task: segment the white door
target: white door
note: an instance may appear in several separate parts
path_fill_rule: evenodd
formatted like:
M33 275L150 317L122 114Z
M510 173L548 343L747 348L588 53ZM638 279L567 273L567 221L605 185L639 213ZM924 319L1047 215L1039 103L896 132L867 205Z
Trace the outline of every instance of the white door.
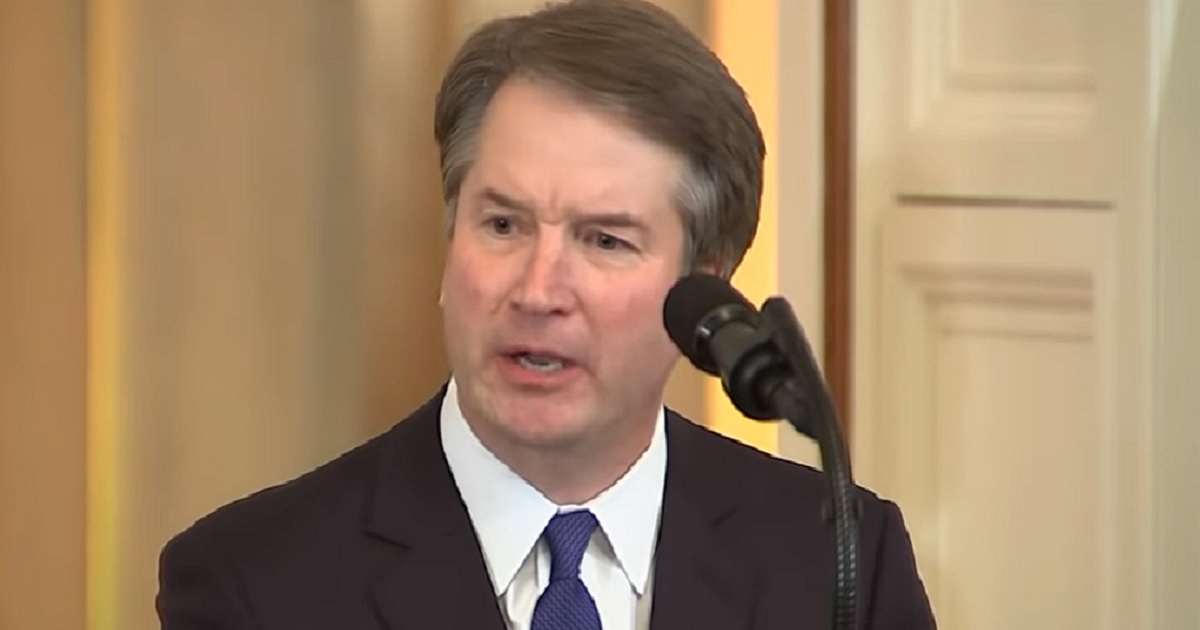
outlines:
M865 0L858 3L858 30L854 454L859 479L902 506L941 627L966 630L1099 628L1117 630L1149 627L1149 309L1151 210L1149 155L1150 5L1134 0Z

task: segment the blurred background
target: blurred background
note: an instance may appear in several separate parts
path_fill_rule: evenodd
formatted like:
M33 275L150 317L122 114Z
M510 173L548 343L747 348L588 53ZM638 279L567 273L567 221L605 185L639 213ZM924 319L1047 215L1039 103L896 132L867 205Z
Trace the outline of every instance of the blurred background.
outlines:
M793 303L837 393L858 480L902 505L942 627L953 629L1200 629L1200 87L1200 2L1184 0L658 0L713 45L749 93L771 146L762 226L754 248L735 281L755 302L780 293ZM466 32L486 18L543 4L527 0L0 0L0 630L155 628L156 554L169 537L219 505L306 471L390 426L431 395L446 376L436 301L444 241L431 107L441 72ZM786 458L818 464L814 446L787 427L738 418L714 381L681 364L667 401L703 424Z

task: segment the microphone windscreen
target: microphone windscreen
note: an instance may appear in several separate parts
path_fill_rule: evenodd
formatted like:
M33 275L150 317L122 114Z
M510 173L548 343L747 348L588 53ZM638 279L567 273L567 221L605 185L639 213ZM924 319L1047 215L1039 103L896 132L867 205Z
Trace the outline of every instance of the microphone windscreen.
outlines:
M685 356L698 365L712 363L706 351L696 346L698 328L705 317L714 310L725 305L743 305L751 313L755 310L749 301L727 281L715 275L700 273L694 273L679 279L668 293L664 303L663 315L664 325L670 338Z

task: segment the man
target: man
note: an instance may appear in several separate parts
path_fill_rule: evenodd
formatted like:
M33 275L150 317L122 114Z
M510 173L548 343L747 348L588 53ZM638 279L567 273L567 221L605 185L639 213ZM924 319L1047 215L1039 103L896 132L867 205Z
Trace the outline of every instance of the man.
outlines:
M834 577L832 532L820 513L826 486L818 472L767 456L695 425L663 408L663 390L678 356L661 323L664 297L677 278L694 269L729 277L755 236L762 183L763 140L744 94L704 45L663 11L635 0L578 0L486 24L466 42L444 79L435 114L450 235L442 288L446 348L452 373L442 391L392 430L307 475L220 509L174 539L163 552L158 610L165 629L608 629L701 630L830 628ZM897 507L864 491L859 589L863 629L931 628L934 623Z

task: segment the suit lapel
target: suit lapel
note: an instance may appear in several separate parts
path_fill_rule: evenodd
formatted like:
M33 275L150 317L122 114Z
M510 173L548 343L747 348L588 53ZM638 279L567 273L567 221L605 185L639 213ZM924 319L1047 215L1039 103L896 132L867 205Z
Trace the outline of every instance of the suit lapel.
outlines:
M394 429L382 459L367 522L368 533L389 545L396 553L395 562L370 586L370 595L386 628L393 630L423 630L429 628L468 628L484 630L503 630L505 626L467 510L462 503L443 454L438 421L442 392Z
M396 571L383 577L371 587L371 593L385 627L391 630L418 630L430 628L466 628L486 630L504 630L505 626L484 565L475 566L461 541L447 536L437 541L426 541L400 558Z
M725 533L738 508L739 489L733 486L720 465L719 452L713 453L707 441L696 439L703 430L673 413L668 413L668 460L662 519L656 553L651 625L654 630L735 630L748 627L752 616L755 573L747 560L733 555Z

